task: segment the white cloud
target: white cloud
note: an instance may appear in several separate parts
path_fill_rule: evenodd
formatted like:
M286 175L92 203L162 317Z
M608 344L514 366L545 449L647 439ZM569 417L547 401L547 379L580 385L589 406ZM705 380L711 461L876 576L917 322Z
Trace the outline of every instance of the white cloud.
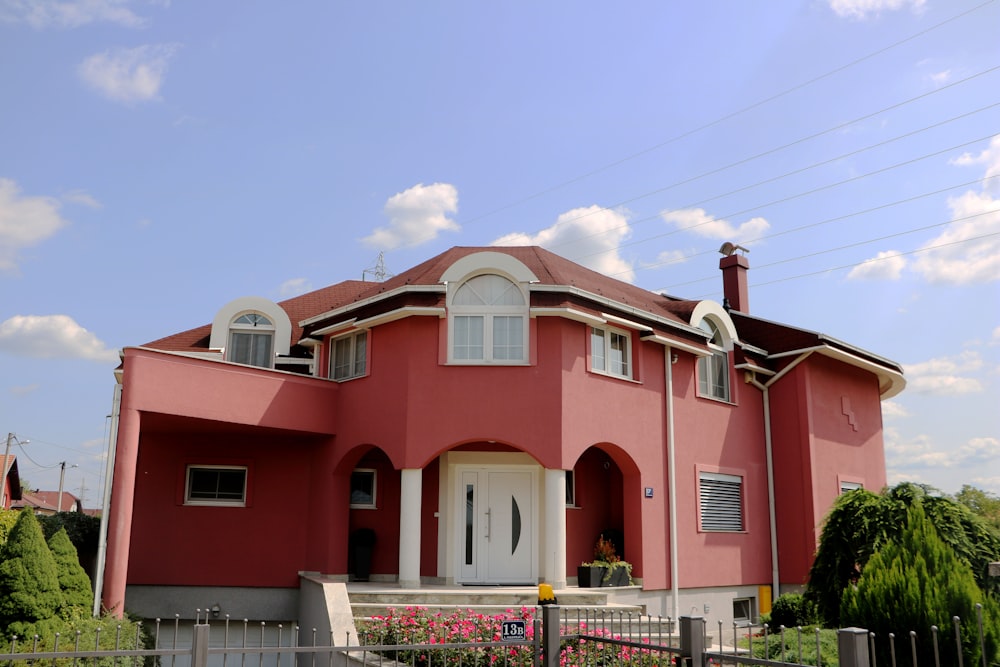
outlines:
M59 215L59 203L55 198L41 196L27 197L21 195L20 189L14 181L0 178L0 272L9 272L16 269L18 252L24 248L29 247L46 240L68 223Z
M968 375L983 369L983 360L977 351L966 351L959 355L948 357L941 357L914 364L904 364L903 368L906 376L908 389L920 393L940 395L953 395L982 392L984 388L979 380Z
M661 212L660 217L669 224L675 224L682 231L690 231L701 236L725 241L740 242L746 243L760 236L770 228L770 224L763 217L755 217L737 226L724 219L715 218L707 213L703 208L694 209L669 210Z
M32 315L15 315L0 324L0 350L16 356L46 359L82 359L103 362L117 362L119 358L117 352L109 348L92 333L82 327L67 315L36 316Z
M908 417L911 415L906 408L898 402L890 400L882 401L882 413L884 418L897 418Z
M968 191L958 197L948 199L954 221L949 225L942 234L924 244L917 258L912 267L930 282L960 285L1000 280L1000 199L993 198L985 192Z
M957 166L971 166L986 165L983 184L984 191L1000 195L1000 135L995 135L988 146L976 156L967 152L949 162Z
M129 0L0 0L0 21L14 23L25 23L37 29L51 28L77 28L91 23L106 22L128 27L143 27L147 21L128 8Z
M311 290L313 285L305 278L294 278L286 281L281 284L278 289L279 295L283 298L289 298L303 294Z
M906 260L896 250L879 252L874 258L868 259L853 268L846 277L850 280L898 280L901 276L902 271L906 265Z
M15 396L22 396L30 394L39 389L40 385L37 383L31 383L33 384L10 387L9 392Z
M95 209L102 208L102 204L86 191L77 189L68 192L62 195L61 199L66 202L80 205Z
M177 50L177 45L146 45L128 49L116 49L93 55L84 60L78 67L78 73L85 83L108 98L113 100L127 103L148 101L158 99L170 59Z
M609 276L629 282L635 281L635 273L632 264L619 256L618 249L631 232L626 212L593 205L570 210L561 214L553 225L533 235L519 232L508 234L493 241L491 245L499 246L537 245L552 250L559 249L560 253L587 267ZM564 246L573 246L568 251Z
M932 73L929 76L932 83L936 86L941 86L947 83L951 80L952 76L951 70L946 70L938 72Z
M830 7L839 17L863 20L873 16L877 16L884 11L894 11L909 7L916 11L920 11L925 4L925 0L829 0Z
M993 329L991 337L991 344L996 344L1000 343L1000 326Z
M447 216L457 211L458 199L457 189L453 185L445 183L435 183L428 186L418 184L389 198L383 209L390 222L388 226L376 228L371 235L361 239L364 244L383 250L388 250L407 245L417 245L434 239L443 231L460 231L460 226Z

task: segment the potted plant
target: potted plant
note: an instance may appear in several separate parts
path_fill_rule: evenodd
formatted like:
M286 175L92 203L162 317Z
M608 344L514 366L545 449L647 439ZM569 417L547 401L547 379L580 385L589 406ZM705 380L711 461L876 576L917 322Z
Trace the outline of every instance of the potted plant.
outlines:
M618 557L614 544L601 534L594 548L594 557L592 561L582 563L578 568L578 584L581 587L626 586L631 584L631 578L632 564Z

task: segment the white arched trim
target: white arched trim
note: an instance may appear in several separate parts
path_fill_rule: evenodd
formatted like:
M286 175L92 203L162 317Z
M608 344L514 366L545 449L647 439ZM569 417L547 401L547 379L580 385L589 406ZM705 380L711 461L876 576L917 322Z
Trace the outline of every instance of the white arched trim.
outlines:
M213 321L210 339L210 349L224 349L228 344L231 323L240 315L249 312L256 312L264 315L274 324L274 355L288 355L290 346L291 332L291 322L286 312L275 303L262 297L240 297L224 305L217 313Z
M468 255L458 260L445 270L441 276L440 282L449 283L463 281L475 274L488 273L496 273L505 274L518 283L538 282L538 278L528 267L515 258L507 254L490 251L484 251Z
M722 334L725 344L725 348L728 352L733 349L734 344L738 339L738 334L735 326L727 311L718 303L711 301L700 301L692 312L689 324L697 328L702 321L707 318L713 321Z

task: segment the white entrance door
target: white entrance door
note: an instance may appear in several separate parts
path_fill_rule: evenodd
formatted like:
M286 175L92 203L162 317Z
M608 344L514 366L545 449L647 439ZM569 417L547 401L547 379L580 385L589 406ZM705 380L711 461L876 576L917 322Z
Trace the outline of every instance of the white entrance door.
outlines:
M457 580L461 583L497 584L533 584L536 580L534 515L535 511L534 474L529 470L479 468L473 469L463 468L457 476L459 483L457 522L459 576Z

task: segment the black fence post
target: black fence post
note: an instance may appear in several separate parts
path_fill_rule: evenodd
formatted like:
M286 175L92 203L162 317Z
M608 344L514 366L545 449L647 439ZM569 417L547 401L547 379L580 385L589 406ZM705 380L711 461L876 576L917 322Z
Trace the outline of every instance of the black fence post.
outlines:
M705 621L703 617L697 616L682 616L679 620L680 650L680 656L684 664L693 667L701 667L704 663L705 641Z

